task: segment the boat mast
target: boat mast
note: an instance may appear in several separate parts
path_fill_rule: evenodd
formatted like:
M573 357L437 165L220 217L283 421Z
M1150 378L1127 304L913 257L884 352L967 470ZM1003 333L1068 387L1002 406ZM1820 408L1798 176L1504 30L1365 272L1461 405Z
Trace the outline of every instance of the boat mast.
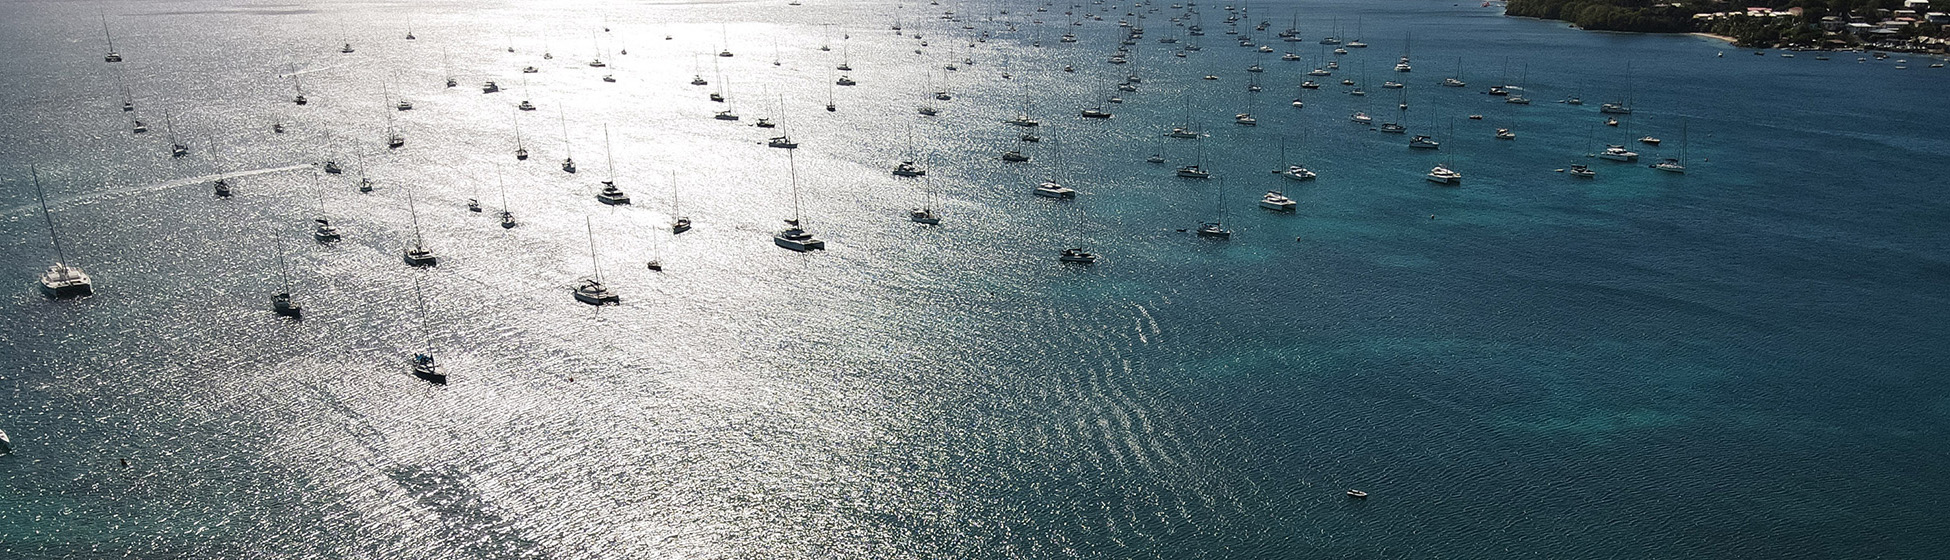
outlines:
M319 219L323 219L325 215L326 203L324 189L320 187L318 173L314 167L310 173L314 189L318 194Z
M604 124L605 150L608 170L609 182L613 184L615 180L613 162L613 155L611 154L610 139L609 133L607 128L607 124Z
M273 238L277 252L277 256L279 267L279 274L282 294L290 295L291 288L285 256L285 250L280 239L274 235Z
M433 348L430 325L427 316L427 308L422 289L420 276L416 274L412 278L422 333L426 356L431 357L433 353Z
M596 283L601 284L600 268L598 264L593 227L589 217L585 214L585 224L589 237L589 242L592 265L592 269Z
M100 15L106 40L107 41L109 54L116 54L116 50L113 44L112 37L109 30L108 24L106 23L105 14Z
M506 197L505 184L502 173L502 166L496 165L496 173L497 183L503 212L508 212L508 206Z
M565 159L572 160L572 154L568 131L566 127L566 110L558 111L558 118L561 124L565 149Z
M62 262L66 262L65 252L59 242L49 208L46 201L44 190L38 179L37 166L30 164L30 169L43 213L46 221L51 242L56 251L58 259Z
M1225 182L1223 177L1218 177L1218 218L1215 223L1222 226L1225 218L1225 209L1226 211L1224 192L1224 186Z
M799 191L797 187L796 174L796 159L794 158L793 149L788 149L788 155L790 182L793 195L793 217L790 223L795 227L801 227L801 205Z
M520 112L517 108L514 112L514 117L512 120L517 142L517 149L520 150L524 149L522 138L519 128L519 116Z
M1688 133L1687 128L1690 121L1682 121L1682 134L1681 138L1682 142L1682 155L1681 160L1682 164L1687 161L1689 161L1688 146Z
M418 221L413 190L409 187L407 192L408 196L409 210L412 217L415 233L415 249L424 249L424 245L420 225Z

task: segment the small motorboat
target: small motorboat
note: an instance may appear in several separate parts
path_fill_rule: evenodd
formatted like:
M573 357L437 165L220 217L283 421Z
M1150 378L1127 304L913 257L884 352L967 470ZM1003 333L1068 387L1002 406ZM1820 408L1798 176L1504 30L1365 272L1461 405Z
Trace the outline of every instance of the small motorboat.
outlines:
M1350 489L1346 491L1346 495L1350 498L1355 499L1364 499L1368 497L1368 493L1355 489Z

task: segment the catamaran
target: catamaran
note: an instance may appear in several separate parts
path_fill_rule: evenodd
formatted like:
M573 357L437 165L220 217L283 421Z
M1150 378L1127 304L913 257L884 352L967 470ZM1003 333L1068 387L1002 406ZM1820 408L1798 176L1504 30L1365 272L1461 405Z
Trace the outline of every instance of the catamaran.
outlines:
M51 244L55 250L57 260L39 279L41 291L50 297L58 299L79 297L91 295L93 291L92 278L79 268L66 264L68 260L60 243L43 188L38 179L38 171L36 166L30 165L30 170L47 226Z
M585 225L589 235L592 266L592 276L582 279L572 291L572 295L575 300L591 305L599 306L620 303L620 296L608 288L601 279L599 262L597 256L593 227L585 215Z
M423 267L437 265L438 259L437 255L425 245L418 220L413 190L409 188L407 193L410 212L414 229L414 244L404 249L402 253L404 262L410 266Z
M597 195L597 200L607 205L627 205L631 203L630 197L623 191L615 185L615 178L612 151L611 153L609 134L605 123L604 130L606 159L608 166L608 180L602 181L603 187Z
M279 269L280 291L271 295L271 307L275 314L295 318L302 316L302 307L295 302L292 295L291 285L283 247L280 241L277 245L277 256Z
M417 274L414 278L414 288L421 333L425 343L425 350L414 354L411 359L410 366L411 373L421 379L437 385L446 385L448 377L441 369L435 358L430 326L427 320L427 306Z
M802 228L800 197L796 179L796 163L793 155L795 150L788 150L789 171L793 198L793 217L785 221L789 227L774 234L774 241L776 246L799 252L805 252L825 249L825 242L817 238Z
M121 56L115 49L106 19L105 14L101 14L101 19L106 40L107 40L108 50L104 57L105 62L113 63L122 62L123 60Z

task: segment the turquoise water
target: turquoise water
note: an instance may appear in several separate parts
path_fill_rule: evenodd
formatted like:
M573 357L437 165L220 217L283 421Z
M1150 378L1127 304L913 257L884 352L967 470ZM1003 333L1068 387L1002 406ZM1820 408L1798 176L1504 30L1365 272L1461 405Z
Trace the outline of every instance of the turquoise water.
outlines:
M1925 64L1755 56L1703 38L1586 33L1465 2L1253 4L1267 42L1298 9L1304 41L1252 53L1225 36L1221 4L1203 5L1203 51L1171 57L1169 8L1149 16L1130 65L1108 65L1124 7L1057 43L1068 17L1027 4L741 3L631 5L102 5L126 63L102 64L98 6L34 3L0 6L0 211L6 279L0 421L16 448L0 459L0 556L11 558L677 558L825 557L900 558L1931 558L1950 536L1945 507L1947 209L1934 174L1950 150L1939 95L1950 75ZM51 259L27 174L39 165L72 260L98 278L95 298L50 303L30 283ZM825 253L791 254L766 241L792 211L787 158L750 119L777 119L802 146L794 156L807 224L830 243ZM1408 83L1408 128L1445 141L1428 153L1347 121L1354 110L1393 118L1391 79ZM1645 159L1677 155L1684 128L1688 175L1584 157L1646 133L1665 138ZM598 310L572 302L566 288L590 270L584 217L595 229L602 272L625 304ZM409 186L438 268L417 272L400 264ZM171 160L161 130L130 135L118 78L153 129L166 110L195 153ZM284 246L305 320L279 320L266 309ZM406 358L430 336L453 381L433 388L406 374ZM604 125L632 208L600 207ZM1145 79L1106 122L1076 117L1129 73ZM1287 105L1318 58L1343 66L1300 110ZM410 142L397 152L381 147L389 92L418 106L392 115ZM321 246L306 235L320 196L346 240ZM1338 25L1374 46L1336 58L1314 41ZM1321 178L1298 186L1274 176L1282 143ZM1222 200L1234 238L1214 243L1177 231L1216 217ZM216 172L213 139L238 195L219 202L198 179ZM1480 92L1497 81L1521 82L1537 103L1517 108ZM1259 211L1253 201L1278 187L1301 202L1294 216ZM1222 182L1176 179L1169 170L1201 154ZM1081 244L1106 257L1092 268L1058 265L1055 251ZM1597 103L1626 99L1637 109L1618 129L1602 126ZM1461 188L1434 187L1419 176L1441 161L1467 175ZM1044 122L1032 146L1002 121L1023 110ZM954 97L929 118L913 110L944 77ZM1048 176L1083 192L1070 202L1029 195ZM725 90L743 122L716 122L708 92ZM673 239L660 229L672 209L676 203L698 228ZM887 171L910 156L929 166L927 180L896 180ZM926 203L943 210L939 228L907 223L905 210ZM1208 139L1159 141L1189 113ZM522 226L498 228L498 174ZM314 181L302 166L325 158L353 169ZM1593 182L1553 172L1574 162L1598 168ZM1267 68L1257 100L1244 91L1252 63ZM832 88L843 54L860 86ZM288 104L295 69L313 103ZM582 173L560 173L565 134ZM517 114L531 160L512 158ZM415 317L414 284L428 297L427 329ZM1364 82L1368 97L1343 94L1343 76ZM998 154L1020 147L1035 161L1004 164ZM583 62L604 54L616 84ZM353 189L360 171L379 181L370 195ZM1459 69L1469 88L1433 87ZM1389 70L1407 51L1415 72ZM1250 109L1259 127L1229 122Z

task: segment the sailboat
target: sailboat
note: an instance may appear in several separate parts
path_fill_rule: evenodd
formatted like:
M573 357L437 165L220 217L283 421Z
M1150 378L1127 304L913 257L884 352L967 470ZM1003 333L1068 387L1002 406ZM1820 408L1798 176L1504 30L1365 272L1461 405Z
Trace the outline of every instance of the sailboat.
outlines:
M1202 168L1202 161L1203 147L1201 143L1196 151L1197 155L1194 164L1180 167L1175 172L1178 177L1200 179L1205 179L1210 178L1210 173Z
M607 205L627 205L631 203L630 196L615 185L615 180L613 160L611 153L609 134L605 123L604 128L606 158L608 165L609 179L602 181L603 187L597 195L597 200Z
M374 182L366 174L368 169L364 164L363 158L364 152L362 147L355 145L355 158L358 169L358 173L360 176L358 190L362 193L371 193L374 189ZM326 170L330 172L332 167L328 165Z
M38 179L38 167L30 165L30 170L48 229L51 244L55 250L57 260L39 279L41 290L50 297L58 299L87 296L93 293L92 278L78 267L65 264L68 260L60 243L43 188Z
M404 249L402 253L404 262L410 266L418 267L433 266L437 264L438 258L434 252L425 246L418 221L413 190L409 188L407 193L410 212L414 228L414 244Z
M1050 177L1037 185L1033 191L1034 195L1050 198L1065 199L1076 198L1077 191L1056 181L1058 172L1064 168L1060 163L1060 149L1053 140L1050 170Z
M926 170L917 164L913 155L914 151L912 140L911 126L907 133L907 147L908 157L896 165L892 172L893 175L903 177L915 177L926 175Z
M393 119L392 111L386 111L386 143L389 148L396 149L404 146L406 142L405 136L396 129ZM388 100L390 97L389 89L383 90L382 106L389 105Z
M101 19L106 40L107 40L108 50L104 57L105 62L114 63L123 62L121 55L115 49L106 19L105 14L101 14Z
M519 127L519 117L520 111L518 110L513 113L512 121L516 143L516 147L514 154L517 160L525 161L530 156L525 147Z
M601 278L595 243L595 238L589 218L585 216L585 224L589 235L592 266L592 276L581 280L579 284L574 288L572 294L575 300L588 304L597 306L620 303L620 296L605 286Z
M1681 158L1677 159L1671 158L1665 158L1658 162L1651 165L1652 168L1664 171L1682 174L1686 172L1684 161L1687 156L1687 124L1682 122L1682 153Z
M1318 175L1302 165L1289 163L1286 154L1286 142L1283 137L1281 144L1281 161L1285 168L1273 172L1284 177L1289 180L1300 181L1314 180Z
M212 185L215 197L226 198L231 196L232 192L228 184L224 165L218 144L217 135L213 134L210 141L213 163L217 176Z
M512 212L509 208L506 196L505 182L502 176L501 168L497 165L496 172L497 184L501 201L501 210L499 214L500 225L505 229L516 227L517 223Z
M1101 259L1098 255L1079 246L1065 248L1059 254L1059 262L1086 265L1094 264ZM1079 207L1078 229L1081 230L1087 223L1087 213L1083 208Z
M569 173L576 173L577 168L572 156L572 151L570 139L566 126L565 110L558 112L558 119L562 127L565 152L565 157L561 165L562 170Z
M671 224L671 230L673 235L680 234L692 229L693 223L691 219L681 213L679 209L678 198L678 185L675 171L672 171L671 177L672 193L671 203L673 220Z
M788 150L789 171L793 198L793 217L786 221L789 227L775 234L774 241L776 246L799 252L805 252L825 249L825 242L817 238L803 229L802 223L800 197L796 177L796 162L793 154L795 150Z
M276 243L278 264L279 268L280 291L271 295L271 307L275 314L295 318L301 317L302 307L293 301L290 279L282 243Z
M1218 216L1213 222L1201 222L1195 233L1200 237L1222 239L1229 239L1232 232L1223 226L1223 222L1225 215L1224 192L1224 181L1221 177L1218 182L1217 195L1218 206L1217 210Z
M132 91L127 82L125 72L117 71L117 81L122 93L123 100L122 107L122 111L127 112L133 112L136 108L133 99Z
M189 151L188 147L179 141L174 132L173 123L173 119L170 113L165 110L165 120L166 134L171 145L171 155L175 158L180 158L188 155Z
M910 210L909 215L910 220L917 223L928 225L938 225L940 222L940 215L932 209L932 205L925 203L921 206ZM932 193L927 191L925 183L923 183L924 199L932 200Z
M414 291L416 298L418 315L420 320L421 334L425 341L425 350L414 354L410 363L410 370L412 374L421 379L437 385L446 385L448 377L441 369L435 358L430 327L427 318L427 308L419 278L416 274L414 278Z
M1424 178L1428 181L1444 185L1450 185L1459 184L1462 179L1462 174L1453 170L1448 167L1448 162L1444 162L1433 168ZM1450 122L1450 130L1453 137L1453 116ZM1447 153L1452 154L1456 151L1451 150Z
M314 227L312 235L315 240L321 243L327 243L341 240L341 235L338 228L332 224L325 214L325 190L319 184L317 171L311 173L314 189L318 190L319 202L319 214L313 219Z
M714 115L712 115L712 119L720 119L720 121L737 121L737 105L728 100L725 100L725 108ZM718 78L718 82L728 94L731 92L731 82L726 82L722 78Z

